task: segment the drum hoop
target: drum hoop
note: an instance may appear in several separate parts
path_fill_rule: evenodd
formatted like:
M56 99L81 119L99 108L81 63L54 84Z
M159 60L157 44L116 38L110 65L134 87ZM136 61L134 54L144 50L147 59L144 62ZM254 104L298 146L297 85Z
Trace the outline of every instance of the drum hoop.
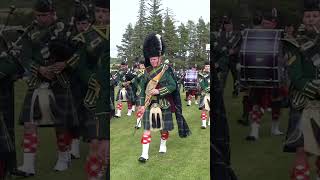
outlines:
M281 38L276 38L262 37L248 37L245 39L253 39L266 40L275 40L279 41L283 39ZM278 37L278 36L279 35L275 36Z
M277 52L275 53L280 53L280 51L279 50L275 51L260 51L254 50L256 51L244 50L240 50L240 53L243 53L241 52L246 53L244 52L251 53L272 53Z
M243 30L246 31L262 31L277 32L282 32L285 30L281 29L253 29L247 28Z
M278 83L282 82L278 80L268 80L264 79L266 80L260 79L255 79L251 78L243 79L245 78L240 78L240 80L245 81L261 82L280 82Z
M279 67L277 66L272 67L264 66L246 66L240 65L241 68L244 68L251 69L249 68L254 69L278 69L279 71Z

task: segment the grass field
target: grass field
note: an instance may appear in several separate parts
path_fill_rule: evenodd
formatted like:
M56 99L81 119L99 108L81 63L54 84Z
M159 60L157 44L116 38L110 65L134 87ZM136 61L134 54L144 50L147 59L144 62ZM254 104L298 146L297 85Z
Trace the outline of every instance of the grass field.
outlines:
M200 117L200 112L197 105L194 104L188 108L183 100L183 113L187 121L192 132L191 136L185 139L183 139L178 136L176 123L175 124L175 129L171 132L167 144L168 152L164 155L158 153L160 140L160 136L159 133L153 133L149 153L149 161L145 164L140 164L137 160L141 154L142 147L140 143L140 139L143 132L142 128L138 130L133 137L133 133L136 120L134 116L128 117L127 115L127 106L125 102L121 118L112 120L111 125L111 180L133 180L137 179L154 180L162 179L195 180L206 180L210 179L209 173L210 169L210 158L209 139L210 132L209 128L205 129L200 129L201 122ZM182 98L184 99L186 93L182 93Z
M140 138L142 133L140 128L133 137L133 128L135 124L135 117L126 117L126 104L122 113L123 117L119 119L113 119L111 126L111 179L119 180L142 179L195 179L204 180L209 179L210 156L209 147L209 129L203 130L200 129L199 111L194 103L191 107L186 107L184 101L184 115L188 122L193 134L187 139L178 138L177 129L171 132L168 142L168 153L162 156L158 152L160 137L157 133L152 134L152 140L149 153L151 159L145 164L140 164L137 160L141 152ZM282 152L282 147L284 136L272 137L270 133L271 118L269 112L264 116L261 128L259 141L255 142L248 142L244 140L250 128L240 126L236 121L241 115L241 98L233 99L231 95L232 88L230 82L227 86L225 94L225 102L231 133L231 151L232 166L240 180L285 180L289 179L289 172L294 155ZM40 142L37 163L37 176L29 179L32 180L55 180L84 179L83 166L86 152L88 151L87 144L81 143L81 151L82 157L78 160L73 160L71 168L64 172L57 173L52 170L56 159L56 149L54 132L52 128L41 128L39 132L40 134ZM19 115L21 105L23 101L25 85L19 81L16 85L16 123ZM22 127L17 125L16 128L16 143L18 159L18 164L21 164L22 150L20 145L22 136ZM284 110L281 117L281 130L286 131L288 120L287 110ZM315 170L313 167L312 173L314 179Z
M83 180L85 179L84 166L85 158L88 151L88 147L86 143L81 143L81 159L73 160L71 168L64 172L58 172L52 171L56 161L56 141L55 134L53 128L40 128L39 133L40 143L38 147L38 153L36 163L36 176L28 178L28 180L68 180L72 179ZM21 146L22 138L23 134L23 130L22 126L18 125L18 120L21 106L24 98L26 86L23 82L20 81L16 83L15 93L16 93L15 103L16 110L15 108L16 128L16 145L17 151L18 165L22 165L22 156L23 152ZM23 178L13 177L13 179L21 179Z
M249 132L249 127L244 127L238 124L237 121L242 113L242 98L233 99L232 95L231 76L229 76L228 83L225 91L224 98L230 130L231 146L231 154L232 166L239 179L240 180L289 180L289 172L291 169L294 158L294 154L290 153L284 153L282 150L285 136L270 136L271 120L271 113L266 113L262 121L260 131L260 139L256 142L247 142L245 139ZM281 131L286 132L288 121L288 110L283 108L281 118ZM315 179L315 169L312 169L312 174L311 179ZM310 162L311 167L314 167L314 158L312 158Z

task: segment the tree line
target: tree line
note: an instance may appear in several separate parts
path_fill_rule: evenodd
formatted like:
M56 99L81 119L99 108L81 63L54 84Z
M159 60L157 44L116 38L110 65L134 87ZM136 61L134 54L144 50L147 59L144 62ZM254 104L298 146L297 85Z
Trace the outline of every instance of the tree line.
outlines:
M170 8L162 9L161 0L139 0L139 9L136 22L134 25L129 23L126 28L121 41L121 45L117 45L118 59L122 61L127 61L130 65L143 57L142 46L143 46L144 38L151 32L155 32L163 36L166 46L165 58L173 62L178 66L181 66L187 63L202 65L208 60L208 53L206 50L206 44L209 44L210 38L210 25L208 21L207 23L200 17L197 22L190 20L185 23L181 23L177 26L173 11Z

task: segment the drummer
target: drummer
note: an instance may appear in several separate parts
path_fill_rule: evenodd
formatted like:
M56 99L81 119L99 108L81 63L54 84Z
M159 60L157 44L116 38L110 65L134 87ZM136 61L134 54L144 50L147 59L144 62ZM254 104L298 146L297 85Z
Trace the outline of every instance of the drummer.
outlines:
M186 71L186 74L184 80L185 87L186 93L187 102L187 106L191 106L193 96L195 99L195 104L198 104L198 72L196 68L196 63L194 66L190 66L190 69Z
M237 62L238 64L239 58L238 59L239 51L239 47L241 39L241 32L235 31L232 20L230 16L224 16L222 22L222 29L213 36L213 51L215 55L217 60L216 65L218 69L222 87L224 89L226 86L226 81L230 70L233 78L233 90L232 94L234 98L238 96L239 83L238 82L238 73L236 67Z
M263 88L251 88L249 91L249 96L248 100L249 104L249 115L248 119L250 120L250 133L245 139L249 141L256 141L259 137L259 129L260 125L265 109L270 109L271 107L272 113L272 118L271 135L280 135L284 134L279 130L279 122L280 112L281 106L282 94L286 94L284 93L282 88L275 88L271 89ZM277 20L273 15L270 10L269 12L264 12L261 14L257 14L254 20L254 24L257 29L275 29L277 25Z
M243 111L242 116L238 121L239 124L246 126L248 126L250 122L249 118L249 114L251 109L249 101L249 92L250 92L249 88L241 87L242 97L242 101ZM252 21L253 27L251 28L256 29L263 29L261 25L262 20L262 16L261 12L257 11L254 15ZM243 32L242 34L244 34ZM238 70L239 72L239 69Z

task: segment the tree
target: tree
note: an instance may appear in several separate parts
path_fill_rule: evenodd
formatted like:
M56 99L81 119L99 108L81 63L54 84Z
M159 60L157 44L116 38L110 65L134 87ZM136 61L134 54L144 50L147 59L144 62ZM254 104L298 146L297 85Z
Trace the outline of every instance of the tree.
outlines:
M178 36L179 42L178 40L179 45L178 43L179 48L178 51L177 56L183 60L186 61L187 57L188 46L189 42L189 34L188 30L182 22L178 28Z
M127 25L127 27L124 34L123 33L123 37L121 41L121 46L117 46L118 52L118 58L122 59L123 60L129 60L133 58L132 51L132 39L134 30L133 29L131 23Z
M188 54L189 52L188 59L190 61L196 61L197 52L196 50L198 49L197 36L197 30L196 25L193 21L189 20L187 23L187 29L189 33L189 44L187 50L188 48Z
M140 57L142 54L142 47L144 39L146 35L146 27L147 23L146 12L146 5L145 0L140 0L139 4L138 19L136 24L134 28L134 33L132 41L133 50L132 50L134 58L135 57Z
M150 10L149 15L149 16L147 19L147 34L151 33L152 32L158 33L158 34L162 35L162 31L163 27L162 24L163 22L161 13L162 11L161 7L160 9L161 4L161 0L150 0L150 2L148 4Z
M167 8L165 16L164 24L163 29L163 38L167 46L166 51L167 56L171 59L175 58L177 51L178 53L179 48L178 37L176 33L176 29L174 25L174 20L173 22L172 14L171 16L168 8Z
M209 44L210 35L210 31L201 16L198 21L196 29L197 29L197 45L196 54L197 52L196 58L199 60L204 61L207 59L206 44Z

